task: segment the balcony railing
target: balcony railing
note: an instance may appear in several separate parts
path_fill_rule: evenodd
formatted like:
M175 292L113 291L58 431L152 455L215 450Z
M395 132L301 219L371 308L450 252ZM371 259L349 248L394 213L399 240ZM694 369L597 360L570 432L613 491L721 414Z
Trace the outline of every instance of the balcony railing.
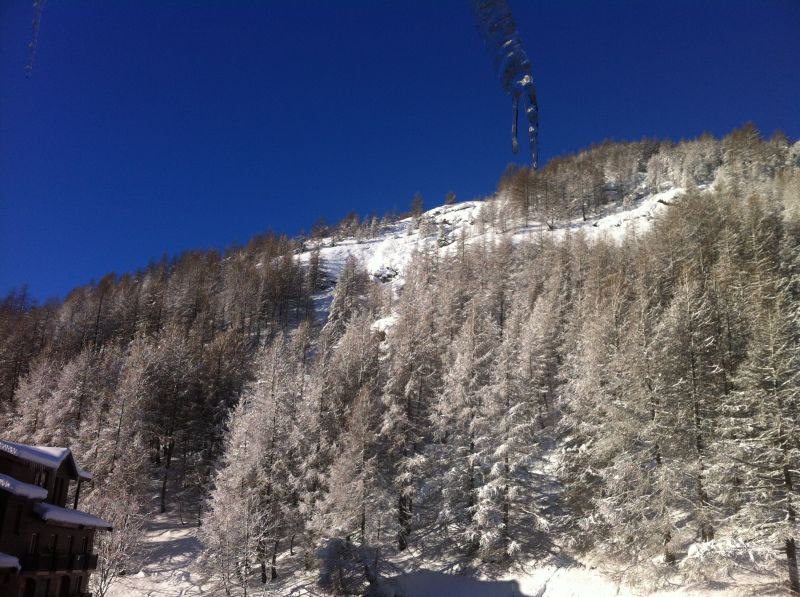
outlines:
M24 555L21 559L22 569L25 571L62 571L85 570L93 570L97 568L98 556L95 554L75 554L71 555L59 554L34 553Z
M48 571L53 569L53 556L48 554L33 553L24 555L21 559L22 569L26 571Z
M72 555L56 555L54 559L54 570L63 570L67 571L72 570Z

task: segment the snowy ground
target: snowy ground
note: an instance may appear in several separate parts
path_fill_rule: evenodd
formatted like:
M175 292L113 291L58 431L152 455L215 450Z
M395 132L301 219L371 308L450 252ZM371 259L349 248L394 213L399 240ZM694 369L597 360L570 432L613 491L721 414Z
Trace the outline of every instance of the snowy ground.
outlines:
M107 597L186 597L198 595L212 595L216 594L211 588L203 585L203 576L194 566L202 551L202 546L196 535L197 525L181 523L177 515L172 513L152 515L146 526L142 558L143 564L140 571L122 579L112 586Z

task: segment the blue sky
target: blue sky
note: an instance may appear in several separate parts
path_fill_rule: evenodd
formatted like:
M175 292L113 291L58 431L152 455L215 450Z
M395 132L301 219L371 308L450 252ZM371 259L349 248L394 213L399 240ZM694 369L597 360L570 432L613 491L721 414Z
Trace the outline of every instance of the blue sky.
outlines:
M269 229L293 234L322 217L334 222L353 209L364 214L406 209L416 191L422 192L427 207L439 204L450 189L462 200L488 194L513 156L510 151L510 102L503 92L474 25L468 0L235 2L50 0L43 14L37 59L31 79L25 78L32 0L0 1L0 294L26 283L35 297L59 296L106 273L136 270L153 258L193 248L224 247ZM542 160L607 139L688 138L708 131L720 136L750 120L767 136L779 128L793 139L800 137L800 3L795 0L510 0L533 66L540 102Z

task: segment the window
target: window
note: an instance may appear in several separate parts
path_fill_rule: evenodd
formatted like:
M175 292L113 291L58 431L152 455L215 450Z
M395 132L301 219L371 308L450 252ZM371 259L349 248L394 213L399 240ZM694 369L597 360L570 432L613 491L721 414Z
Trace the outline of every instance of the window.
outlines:
M49 553L55 554L57 546L58 539L58 535L54 534L50 534L50 540L48 545L48 549Z
M38 548L38 534L36 533L32 533L29 548L29 553L32 554L36 553Z
M69 535L67 539L66 550L66 554L68 555L72 555L73 551L73 543L74 539L73 535Z
M81 553L86 554L90 553L89 552L89 538L85 536L82 541L82 548Z
M48 483L48 479L49 475L47 470L37 469L34 478L34 482L33 484L41 487L46 488Z

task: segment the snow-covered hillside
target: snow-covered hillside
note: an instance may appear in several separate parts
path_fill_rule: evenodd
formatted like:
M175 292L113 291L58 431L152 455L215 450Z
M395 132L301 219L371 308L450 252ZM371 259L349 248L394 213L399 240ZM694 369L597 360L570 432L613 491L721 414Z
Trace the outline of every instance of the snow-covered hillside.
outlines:
M8 295L0 319L0 424L9 440L32 445L68 446L89 460L94 479L81 494L89 511L112 523L116 532L97 535L98 567L91 592L106 595L103 580L118 581L109 595L323 594L323 586L343 594L476 595L644 594L655 589L720 594L800 592L796 547L800 451L789 440L800 435L796 414L800 393L797 277L800 251L800 148L779 135L768 141L748 125L722 139L607 143L552 160L540 169L508 167L499 180L497 197L423 210L421 196L411 202L412 217L361 218L353 212L336 225L315 224L311 235L296 239L269 232L222 251L194 251L74 289L62 302L33 304L24 290ZM5 483L10 493L37 493Z
M658 214L676 202L683 191L678 187L667 191L646 196L626 209L613 205L599 216L583 221L579 219L551 229L542 223L532 222L525 226L508 226L505 233L482 221L481 212L492 201L495 208L503 207L504 197L437 207L415 218L402 219L390 225L375 238L320 239L308 245L296 258L307 263L314 249L319 249L325 276L330 283L317 297L318 318L324 319L337 280L348 258L354 256L373 278L390 285L397 292L402 291L405 270L414 253L423 248L434 249L446 254L455 250L461 237L467 244L492 242L506 236L515 243L541 235L561 240L566 234L582 234L591 239L605 238L618 242L628 233L646 231ZM497 595L523 595L543 597L558 597L591 593L599 595L630 595L611 574L575 563L563 566L555 559L549 563L540 562L494 579L467 576L454 572L451 565L444 561L398 562L397 575L386 582L386 595L400 594L417 597L455 595L486 597ZM166 514L152 518L147 527L143 560L140 570L124 578L111 589L109 596L214 595L213 585L202 569L197 566L203 547L197 537L197 527ZM281 565L294 571L269 589L272 593L283 595L323 595L313 576L285 558ZM374 323L376 328L385 328L391 325L394 316L390 315ZM708 586L693 594L707 594Z
M240 553L249 568L244 576L238 571L239 559L227 560L230 570L226 582L256 588L253 563L260 559L265 592L284 596L325 595L319 579L326 577L316 564L331 561L358 561L356 574L369 577L360 570L368 565L373 571L370 581L373 593L387 597L427 597L427 596L460 595L460 596L488 597L496 595L563 597L596 594L597 595L748 595L774 593L782 584L763 557L754 555L758 549L738 536L736 528L726 528L721 522L717 538L699 540L690 525L672 522L663 546L670 545L669 557L680 560L674 568L665 567L667 548L659 546L658 529L649 552L634 551L630 567L608 556L616 546L600 537L592 540L590 550L581 545L582 536L592 526L593 532L608 533L609 527L616 530L614 512L602 512L606 516L603 528L595 519L581 518L583 511L569 502L570 462L584 457L574 455L589 446L600 433L598 425L582 428L586 405L598 399L604 412L608 400L631 400L634 409L643 407L637 403L635 387L630 399L624 390L612 389L627 374L630 379L638 379L636 371L618 371L614 368L634 359L642 340L629 346L609 346L597 323L597 301L603 299L601 294L582 304L580 298L571 299L569 309L573 310L563 321L583 318L586 329L575 327L577 335L597 333L585 347L578 347L584 362L569 363L570 355L563 359L568 362L556 378L559 296L569 296L569 289L559 286L569 275L558 278L558 261L546 261L541 267L543 283L548 276L559 280L548 293L538 289L527 292L538 295L533 304L521 290L518 301L509 303L520 307L525 314L516 327L497 325L501 333L491 336L494 315L487 317L483 333L478 327L465 327L459 333L445 332L442 315L439 343L416 349L418 354L404 348L404 336L417 335L412 341L424 346L435 319L421 306L435 304L444 314L449 296L465 296L479 306L467 316L476 318L483 291L490 283L499 288L509 275L523 277L529 266L532 278L536 275L536 265L514 264L515 254L485 250L506 241L523 249L518 253L532 264L541 256L582 251L581 258L592 252L592 241L607 241L603 252L670 250L663 238L691 230L693 219L717 225L721 212L735 204L723 204L722 193L714 193L715 182L691 185L709 196L709 202L684 197L685 189L676 184L645 184L644 175L622 195L602 205L602 193L595 194L595 204L578 206L562 197L560 200L573 207L548 222L536 221L534 214L551 213L541 206L521 209L519 194L512 189L486 200L442 206L389 223L378 229L374 222L368 226L338 227L335 236L307 239L280 261L252 260L258 269L267 263L288 263L313 281L308 284L305 306L312 304L317 325L310 327L320 338L334 338L325 349L335 356L340 349L343 355L374 355L375 362L394 359L394 365L381 365L381 378L377 376L371 414L382 412L383 424L373 426L358 444L348 443L349 428L331 442L329 459L313 475L322 474L332 485L323 490L342 504L311 496L313 519L328 530L309 541L307 537L295 543L295 529L288 532L282 540L273 540L274 576L271 580L261 545ZM203 529L170 514L152 517L146 526L142 562L111 589L110 596L219 595L219 561L214 562L214 534L222 536L230 527L209 525L205 518ZM407 408L406 396L418 396L425 382L422 372L416 381L409 372L425 371L426 363L440 362L440 374L426 389L432 407L421 416L430 424L435 419L447 439L419 450L420 461L408 465L423 467L415 473L422 497L414 503L416 517L427 519L415 530L414 543L395 548L394 530L384 530L398 523L397 487L376 474L373 478L359 477L363 469L347 468L358 459L359 449L362 459L368 441L380 444L379 458L390 453L392 428L401 428L404 418L391 418ZM516 494L526 504L516 512L516 532L501 551L479 558L464 545L455 544L472 531L451 531L463 522L435 515L451 506L445 499L432 497L446 494L438 484L453 483L449 495L473 494L457 481L458 469L437 466L434 461L451 450L450 461L460 462L459 445L468 445L475 459L486 459L476 467L481 469L487 493L477 492L478 506L459 503L454 507L468 509L486 507L481 524L486 537L492 538L492 506L488 496L505 494L487 480L501 470L511 470L500 454L519 454L520 478ZM297 403L291 389L274 390L266 398L257 391L241 398L237 409L239 420L232 416L228 468L237 480L230 487L243 487L244 477L238 478L241 453L230 460L230 449L236 450L242 442L235 439L261 437L271 451L276 441L306 435L306 429L293 427L304 415L286 416L285 428L278 427L278 392L287 392L286 405L279 408L296 409ZM352 418L365 424L367 415L358 420L351 410L358 408L349 385L342 391L334 375L327 384L312 380L313 375L323 375L305 367L280 369L282 355L290 345L273 343L272 352L263 351L255 359L270 366L256 370L257 385L290 389L295 382L314 416L323 417L324 403L341 390L345 402L341 420ZM479 267L460 269L444 266L427 282L433 289L420 288L420 268L409 268L418 252L437 253L442 257L453 257L451 263L457 264L471 255L482 255ZM601 414L614 420L607 426L605 441L613 443L617 433L629 434L631 445L620 448L634 453L641 448L639 425L648 425L648 417L639 418L631 430L611 412ZM353 508L349 496L357 487L377 487L375 495L383 497L367 507L366 493L360 493L361 539L352 543L353 514L340 515L343 509ZM461 423L452 413L461 408L471 416L468 429L482 429L483 438L477 437L488 446L482 453L473 447L479 444L469 436L467 444L458 444L458 432L462 439L472 432L459 431ZM618 529L621 537L642 534L635 525L646 525L661 515L650 512L644 500L637 514L619 524L631 524L632 530ZM679 386L684 378L679 358L686 348L676 343L674 369L659 374L672 381L659 391L665 393ZM514 374L503 373L503 358L511 359L512 368L525 369L511 391L491 389L492 380L507 380ZM238 490L215 503L214 494L207 509L224 523L231 504L246 504L237 498ZM481 375L483 387L476 403L459 403L471 390L458 384L471 382ZM666 319L662 325L651 324L667 342L680 322L680 310L675 321ZM529 440L524 446L517 444L508 430L519 423L514 412L527 421L519 427ZM725 561L727 578L704 573L709 561ZM367 508L371 508L373 535L383 542L373 546L364 529ZM559 419L571 407L579 419L565 432ZM597 456L601 465L612 471L607 473L612 481L620 477L614 468L616 459ZM263 417L271 411L272 439L267 442L262 435ZM471 363L491 363L503 377L472 369ZM656 226L647 243L624 243ZM380 556L352 555L347 549L380 550ZM585 385L575 384L587 370L600 372ZM687 246L685 260L698 251L688 245L698 240L686 235L683 242ZM472 353L484 341L488 347L493 341L497 352ZM372 310L348 306L360 301L375 300ZM465 328L473 334L484 333L483 340L469 337L458 345ZM345 331L357 320L361 331L346 338ZM585 507L598 508L597 497L583 497ZM483 279L489 269L504 270L503 276ZM370 329L388 333L382 335L379 349ZM378 284L370 286L353 260ZM558 245L562 241L578 237L589 242ZM509 407L509 393L518 397L517 407ZM602 269L595 273L604 283L609 273ZM334 358L331 367L341 366L346 374L349 360L339 366ZM676 457L670 465L682 470L683 464ZM365 370L375 371L372 361L364 361ZM491 406L492 395L507 397ZM327 542L327 557L316 550ZM675 434L685 426L677 416ZM290 448L287 443L269 461L277 462L275 456ZM428 321L417 330L410 321ZM674 509L675 516L683 516L683 505ZM343 235L342 230L358 231L358 236ZM401 400L399 409L390 406L393 399ZM505 302L502 303L500 320L505 321ZM373 391L359 395L373 401ZM260 470L262 460L247 465ZM667 309L659 316L666 318L674 312ZM564 215L586 212L585 218ZM654 457L650 451L641 456L645 460ZM624 474L637 474L621 465ZM295 480L307 472L299 468ZM474 247L476 250L462 253L464 247ZM709 365L709 371L717 371L715 362ZM417 512L428 508L431 513L420 515ZM597 355L589 347L601 346ZM634 351L622 356L621 348ZM467 354L469 358L459 361L458 355ZM217 487L227 485L217 477ZM298 484L299 495L307 485ZM650 593L643 583L652 582ZM572 255L572 264L582 263ZM664 296L664 305L674 299ZM647 189L659 188L660 192L647 192ZM315 347L311 336L307 347ZM672 400L681 405L680 395ZM658 219L669 214L659 226ZM235 529L238 525L235 519L230 521ZM590 288L603 288L603 282ZM408 365L413 357L420 361Z
M533 221L526 225L509 225L505 232L482 222L481 211L493 201L498 210L507 201L503 195L484 201L471 201L437 207L426 212L417 218L408 217L390 225L378 237L361 240L350 238L336 240L325 238L308 244L307 250L298 256L301 261L307 262L313 248L318 248L326 276L333 282L337 279L347 259L352 255L365 267L370 276L383 282L390 282L396 288L402 287L404 271L415 251L434 248L446 254L456 250L456 241L463 235L467 244L495 241L505 236L515 242L532 239L539 235L561 240L566 234L582 234L591 239L603 238L618 242L628 233L645 231L651 225L655 217L674 203L684 191L680 188L672 188L662 192L648 195L633 203L626 209L618 205L610 205L598 216L575 220L552 228L540 222Z

